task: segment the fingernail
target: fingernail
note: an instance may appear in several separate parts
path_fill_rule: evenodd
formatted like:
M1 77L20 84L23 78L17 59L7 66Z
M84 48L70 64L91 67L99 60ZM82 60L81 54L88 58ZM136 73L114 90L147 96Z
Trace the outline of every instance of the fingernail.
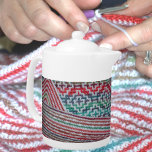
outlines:
M82 22L78 22L76 26L77 26L78 30L79 30L85 33L86 34L89 30L89 26L86 24Z
M108 43L104 43L99 45L101 46L99 47L109 48L107 49L112 49L112 45Z
M101 33L101 29L98 23L94 22L91 24L91 26L93 30Z

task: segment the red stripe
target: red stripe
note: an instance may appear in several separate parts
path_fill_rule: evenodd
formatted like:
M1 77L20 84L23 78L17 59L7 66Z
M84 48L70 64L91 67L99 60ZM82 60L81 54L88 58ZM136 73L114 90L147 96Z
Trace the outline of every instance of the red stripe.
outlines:
M19 122L15 123L17 122L12 122L5 120L2 121L0 121L1 124L11 124L13 127L13 125L17 127L21 127L22 129L23 126L29 128L36 129L40 131L41 131L41 128L36 127L28 125L27 123L26 125L26 121L25 119L23 123L17 123ZM28 123L29 123L29 122L28 121Z
M53 90L53 94L54 92L57 98L58 99L56 104L61 108L58 110L65 111L62 104L61 105L62 100L61 102L58 94L59 93L57 93L55 88L53 87L55 87L52 81L50 82L54 91Z
M1 108L0 109L0 113L5 116L5 117L14 119L15 117L12 116L8 114ZM26 121L31 122L31 123L35 121L32 119L26 119Z
M27 77L28 67L27 68L22 71L24 72L18 73L17 73L16 77L11 80L6 83L8 84L15 83L27 82L25 81L27 81ZM37 66L35 71L35 75L38 74L42 73L41 67L42 68L41 64ZM20 80L17 80L18 77L19 79L20 77L24 77ZM19 82L14 82L14 80L16 80ZM10 83L8 83L8 82L9 82Z
M43 98L45 92L48 95L50 91L51 92L51 89L48 89L44 84L42 84L42 98ZM48 100L46 97L44 99L46 99L47 103L49 104L49 101L51 102L51 105L52 107L57 107L54 105L55 103L53 102L54 101L53 96L50 95L50 96L47 97L49 98L49 101ZM51 94L51 93L50 93ZM55 97L54 98L55 98Z
M39 105L39 102L35 99L34 98L34 103L39 112L43 111L41 110L42 108L40 103ZM26 93L21 91L21 89L20 92L22 92L21 98L22 97L24 97L26 99ZM25 101L26 101L27 100L25 100Z
M94 32L96 31L87 33L83 39L86 40L90 39L92 36L92 35L97 34L99 34L99 32Z
M125 105L131 105L135 107L138 107L143 108L141 109L148 111L146 112L151 112L151 108L150 108L146 106L141 105L137 103L133 103L129 101L125 100L120 100L122 101L115 101L113 104L113 105L118 104L122 105L120 104Z
M13 94L11 94L8 90L12 90L10 88L6 87L6 89L8 89L7 92L4 88L0 88L0 90L7 94L8 96L9 97L13 99L19 103L17 104L24 106L22 107L24 111L25 110L28 112L27 106L23 103L18 100L20 99L16 98ZM17 90L19 91L16 90L16 92L18 92L17 96L24 97L26 100L26 93L22 92L22 95L20 95L21 91ZM39 103L37 102L39 101L34 100L34 102L38 110L41 112L41 107ZM15 106L14 108L16 109Z
M125 131L128 135L144 135L135 130L130 130L123 127L122 126L122 125L114 123L113 124L112 122L111 127L113 127L117 129L121 129Z
M20 150L19 149L15 149L16 151L17 152L35 152L45 150L49 150L53 149L49 146L45 145L43 145L39 146L30 148L24 148Z
M17 79L16 80L22 76L26 77L23 79L22 77L23 80L21 81L27 81L27 74L26 74L28 71L28 67L23 70L25 71L26 69L26 73L24 72L23 72L19 74L17 74L19 75L14 78L13 79L12 82L15 82L13 80ZM40 74L41 73L42 65L41 63L37 65L35 71L35 75L38 74Z
M54 44L52 44L52 46L56 46L60 43L64 41L62 40L59 41Z
M3 80L9 78L7 77L11 77L11 75L15 75L22 71L22 72L27 68L29 67L31 61L26 62L24 65L19 65L18 68L17 66L15 70L14 68L14 70L7 73L0 77L0 80ZM20 75L16 77L22 76ZM13 81L15 78L14 76ZM22 74L25 75L25 73Z
M56 105L57 102L56 97L53 90L52 91L52 86L49 85L50 81L49 83L49 80L46 80L45 85L43 84L42 88L43 86L43 92L42 92L44 96L44 93L47 93L47 95L50 100L51 104L53 108L58 109L59 108L60 110L59 106ZM52 100L51 101L51 99L52 99Z
M29 60L28 62L23 65L20 65L18 68L17 66L15 70L14 68L14 70L7 73L0 77L0 80L6 79L10 76L15 74L21 71L22 70L23 70L29 66L30 62Z
M7 90L3 89L5 88L0 88L0 90L4 93L6 93L8 97L13 99L18 102L18 103L22 108L22 109L27 111L28 112L27 106L23 103L18 100L18 98L16 98L16 96L10 93L8 90L10 90L10 88L6 87ZM16 95L19 96L19 94ZM6 100L8 99L7 97ZM14 108L15 108L15 107L14 106Z
M149 129L151 128L147 129L146 127L139 126L135 123L133 123L133 121L122 119L113 115L111 115L113 119L114 118L115 118L119 120L119 122L125 123L126 125L130 124L129 125L131 124L135 126L137 128L139 128L143 130L144 131L150 131L148 132L152 131L152 130ZM111 121L111 128L113 124Z
M34 98L34 103L39 112L43 111L41 110L42 108L40 103L35 99ZM26 102L26 97L26 93L20 90L16 90L17 93L19 93L18 96L23 97L25 98L25 100ZM27 113L28 111L28 109L26 103L25 101L25 108L27 109ZM19 102L18 100L17 102Z
M43 138L42 137L36 138L36 137L28 139L29 138L25 138L21 139L22 138L18 139L4 139L0 137L0 141L1 140L4 142L14 144L27 144L35 141L39 141Z
M58 94L57 94L55 89L54 88L51 80L47 80L45 77L46 80L44 84L43 85L43 92L42 92L44 95L44 92L47 92L47 96L48 96L52 104L52 107L59 110L64 110L63 107L60 102L61 102L58 96ZM52 100L50 98L51 96Z
M144 94L152 95L152 91L143 90L139 89L130 89L132 90L127 90L118 92L114 91L111 93L114 95L121 94L119 95L126 93L132 94L137 93L141 94L146 93Z
M0 107L0 113L6 117L11 118L15 119L14 118L14 117L8 114L4 111L5 110Z
M140 17L135 17L124 15L109 14L108 14L104 14L103 17L109 20L113 21L114 20L119 21L119 20L123 21L130 22L138 24L142 23L145 19L139 18Z
M121 111L122 113L126 113L130 115L135 118L137 118L137 119L142 121L143 120L144 120L148 123L152 123L152 119L145 116L141 114L136 114L136 113L122 108L117 108L119 107L112 106L111 109L112 111L117 110Z
M137 152L145 152L149 150L152 150L152 141L151 141L141 149L139 149L141 150Z
M5 133L9 135L40 135L40 137L42 133L40 132L34 132L36 131L30 132L22 132L17 130L16 132L16 130L12 130L2 129L1 131L0 129L0 133ZM23 126L22 125L22 127L23 127Z
M137 146L143 141L146 139L148 139L152 136L150 135L146 135L148 136L143 137L140 139L134 142L133 142L126 147L122 150L118 151L121 152L127 152L128 150L132 150L133 148ZM141 152L142 152L142 151L141 150ZM144 151L143 150L143 152L144 152Z
M25 78L24 79L22 78L23 80L27 80L27 74L25 72L21 71L19 71L16 75L16 77L14 77L9 80L8 79L7 85L9 81L9 84L14 82L14 79L16 82L17 79L22 77L24 76ZM37 71L43 66L40 64L38 64L35 71L35 74L39 73ZM24 70L28 71L28 67L27 66ZM15 75L15 74L14 73L14 75ZM19 82L20 82L20 81L19 80ZM22 82L22 81L21 80L21 82Z
M64 90L61 90L59 87L57 88L61 94L63 94L67 92L67 90L69 90L68 95L72 95L76 93L77 91L81 91L80 92L85 94L89 94L89 92L90 92L94 93L98 91L99 93L103 93L103 91L106 93L108 93L111 89L110 85L111 86L108 82L108 85L107 82L102 82L104 83L100 82L102 83L98 84L93 88L88 86L88 88L86 85L86 88L84 88L80 86L78 88L74 88L68 89L70 88L64 88ZM107 89L108 87L108 91Z
M45 116L47 119L46 120L49 121L49 124L50 122L57 125L63 127L63 128L68 128L72 130L74 129L78 131L82 131L87 133L87 132L104 133L104 132L109 132L110 130L105 130L105 131L97 131L97 130L85 130L85 129L79 129L79 128L75 128L62 124L52 120L46 116ZM43 116L44 117L44 116Z

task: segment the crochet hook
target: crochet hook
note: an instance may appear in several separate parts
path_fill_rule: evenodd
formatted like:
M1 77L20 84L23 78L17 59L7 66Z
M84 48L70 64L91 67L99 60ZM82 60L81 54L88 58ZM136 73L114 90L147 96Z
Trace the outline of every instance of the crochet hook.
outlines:
M127 4L125 4L121 6L111 7L103 9L99 9L95 10L98 11L99 14L110 13L111 12L123 10L129 7ZM85 15L88 19L94 17L95 15L95 11L93 10L87 10L85 11L84 12Z
M111 12L123 10L129 7L128 4L125 4L121 6L111 7L103 9L98 9L98 13L102 14L106 13L110 13Z

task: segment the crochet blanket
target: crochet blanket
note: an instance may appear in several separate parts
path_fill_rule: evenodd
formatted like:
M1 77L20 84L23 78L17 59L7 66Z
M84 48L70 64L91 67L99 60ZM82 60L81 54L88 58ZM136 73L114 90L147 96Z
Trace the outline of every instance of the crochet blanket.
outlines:
M124 51L119 61L113 66L112 79L112 96L111 119L111 141L107 146L87 151L88 152L128 152L126 151L135 152L152 152L152 80L140 74L135 68L135 54ZM63 152L79 152L77 151L71 151L55 149L44 144L42 140L41 124L33 120L29 114L26 103L26 86L27 72L31 59L37 56L39 56L45 47L57 45L61 41L55 38L53 38L40 47L29 54L21 58L16 56L0 54L0 58L2 61L0 67L0 141L0 152ZM41 63L36 67L34 95L35 104L39 112L41 112ZM117 24L130 26L142 22L142 19L135 18L117 15L104 15L105 18ZM90 27L90 31L86 35L84 39L87 39L96 43L103 38L102 34L95 32ZM91 22L97 19L94 17L88 20Z

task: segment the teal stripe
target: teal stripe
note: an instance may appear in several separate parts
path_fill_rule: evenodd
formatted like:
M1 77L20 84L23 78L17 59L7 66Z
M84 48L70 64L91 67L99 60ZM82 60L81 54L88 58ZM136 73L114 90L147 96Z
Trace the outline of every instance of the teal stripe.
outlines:
M151 83L149 82L150 83L138 84L128 84L118 85L112 86L112 89L118 89L122 88L125 89L123 88L127 89L128 88L132 88L137 89L138 86L143 86L141 85L146 86L144 85L152 87L152 81Z
M37 91L34 91L34 95L38 96L40 99L42 97L41 93Z
M112 141L111 143L104 147L90 151L93 152L105 152L113 149L114 147L119 146L124 143L127 142L132 142L132 141L137 139L138 138L140 137L136 136L134 137L130 137L121 139L117 141Z

